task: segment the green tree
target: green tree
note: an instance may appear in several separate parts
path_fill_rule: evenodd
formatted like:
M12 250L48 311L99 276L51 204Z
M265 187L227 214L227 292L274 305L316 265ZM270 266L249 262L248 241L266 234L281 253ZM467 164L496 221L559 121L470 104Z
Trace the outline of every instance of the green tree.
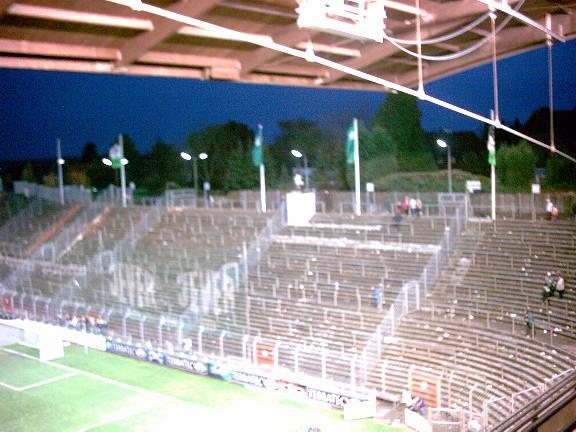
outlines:
M576 168L573 162L561 156L554 154L548 160L546 167L546 176L544 180L544 185L547 187L561 189L574 189L576 186Z
M322 151L326 146L322 144L324 139L323 132L316 123L305 120L299 119L294 121L285 121L279 122L281 133L276 139L270 150L272 158L271 164L275 172L279 173L278 182L281 184L290 184L292 177L292 167L299 166L304 162L293 157L290 152L293 149L299 150L306 155L308 166L314 174L310 178L311 186L315 186L313 178L318 171L333 169L333 165L329 161L331 156Z
M497 164L496 163L497 174L501 182L512 191L529 191L529 186L535 177L536 157L530 145L526 141L522 141L517 145L513 146L509 145L501 145L496 154Z
M84 147L81 156L81 162L85 164L90 164L96 161L98 161L98 154L96 145L92 142L87 142Z
M36 182L35 176L32 164L31 162L27 162L22 172L21 176L21 180L23 181L32 182L32 183Z
M141 164L148 174L145 178L141 179L142 185L144 188L159 192L168 187L173 187L183 184L186 178L185 169L186 167L184 161L180 156L175 147L158 139L144 159ZM130 182L130 172L127 168L127 177Z
M65 179L67 184L71 184L82 185L86 187L90 187L91 185L90 179L88 176L88 169L85 164L74 164L67 169L65 173ZM102 163L102 167L104 167Z
M239 189L234 186L235 182L242 183L243 179L239 177L235 178L238 174L237 170L228 173L228 167L235 164L228 159L241 154L250 154L254 139L254 133L247 125L231 121L225 124L211 125L199 132L189 134L186 144L187 150L196 156L203 152L208 153L208 160L198 161L199 182L203 182L205 176L210 180L212 189L217 190L226 190ZM248 166L252 166L251 161Z
M259 188L259 168L253 165L252 160L251 153L247 151L244 151L240 148L233 150L226 161L226 176L222 185L224 190L227 191L243 189L254 189Z
M375 126L371 131L366 128L363 122L359 122L359 144L361 185L365 185L366 182L373 182L383 176L397 172L399 168L397 159L395 155L395 144L387 129L380 126ZM346 172L347 183L349 188L354 186L354 165L347 165Z
M43 179L43 183L45 186L52 187L56 187L58 186L58 182L56 177L54 173L52 172L51 172L46 175L45 175Z
M396 94L389 94L373 120L373 125L386 130L391 138L399 169L403 171L420 171L435 170L436 168L432 151L432 146L425 138L425 134L421 126L421 114L417 104L417 98L401 93Z

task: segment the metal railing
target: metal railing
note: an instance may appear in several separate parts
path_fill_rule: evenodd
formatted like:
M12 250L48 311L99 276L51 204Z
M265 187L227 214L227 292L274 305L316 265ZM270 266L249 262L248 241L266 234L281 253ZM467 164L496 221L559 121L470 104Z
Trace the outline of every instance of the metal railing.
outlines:
M419 310L423 302L436 281L442 269L447 262L464 226L463 215L463 202L454 209L454 216L446 228L437 252L432 255L423 269L419 279L406 282L386 313L372 336L366 344L362 352L363 368L367 370L364 374L355 374L361 377L369 374L377 365L381 357L384 341L394 339L396 329L403 315ZM366 381L360 381L360 385L364 385Z
M55 187L51 187L23 181L14 181L14 192L29 197L36 197L44 199L51 202L60 203L61 201L59 188ZM81 185L66 185L64 188L64 204L89 204L92 200L91 190L85 188Z

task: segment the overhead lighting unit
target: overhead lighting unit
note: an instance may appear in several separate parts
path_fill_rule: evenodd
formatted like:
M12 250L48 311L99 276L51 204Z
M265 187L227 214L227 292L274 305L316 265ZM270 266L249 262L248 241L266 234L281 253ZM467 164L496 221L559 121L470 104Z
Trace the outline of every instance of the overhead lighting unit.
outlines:
M299 16L296 24L301 28L306 28L361 40L371 40L382 43L384 38L386 12L384 6L385 0L301 0L296 10Z

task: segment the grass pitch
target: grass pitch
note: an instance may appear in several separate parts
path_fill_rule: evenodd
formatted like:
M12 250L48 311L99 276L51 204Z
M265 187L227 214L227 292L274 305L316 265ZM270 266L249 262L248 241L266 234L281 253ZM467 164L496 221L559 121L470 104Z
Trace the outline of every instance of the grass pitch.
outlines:
M0 349L0 429L4 432L41 432L90 431L105 432L128 431L144 432L153 431L171 432L190 431L250 431L307 432L309 427L319 428L323 432L334 431L357 432L397 432L406 430L400 427L390 427L373 420L344 421L339 411L282 398L276 395L249 389L212 378L198 376L119 356L74 346L67 347L65 357L54 362L39 362L36 350L18 346Z

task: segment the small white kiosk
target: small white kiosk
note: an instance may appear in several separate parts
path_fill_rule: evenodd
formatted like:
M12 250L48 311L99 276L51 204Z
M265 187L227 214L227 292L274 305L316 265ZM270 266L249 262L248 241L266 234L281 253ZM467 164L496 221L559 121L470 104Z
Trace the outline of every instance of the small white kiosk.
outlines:
M307 225L316 212L316 203L315 192L304 192L297 191L288 193L286 202L287 206L287 224L295 226Z

